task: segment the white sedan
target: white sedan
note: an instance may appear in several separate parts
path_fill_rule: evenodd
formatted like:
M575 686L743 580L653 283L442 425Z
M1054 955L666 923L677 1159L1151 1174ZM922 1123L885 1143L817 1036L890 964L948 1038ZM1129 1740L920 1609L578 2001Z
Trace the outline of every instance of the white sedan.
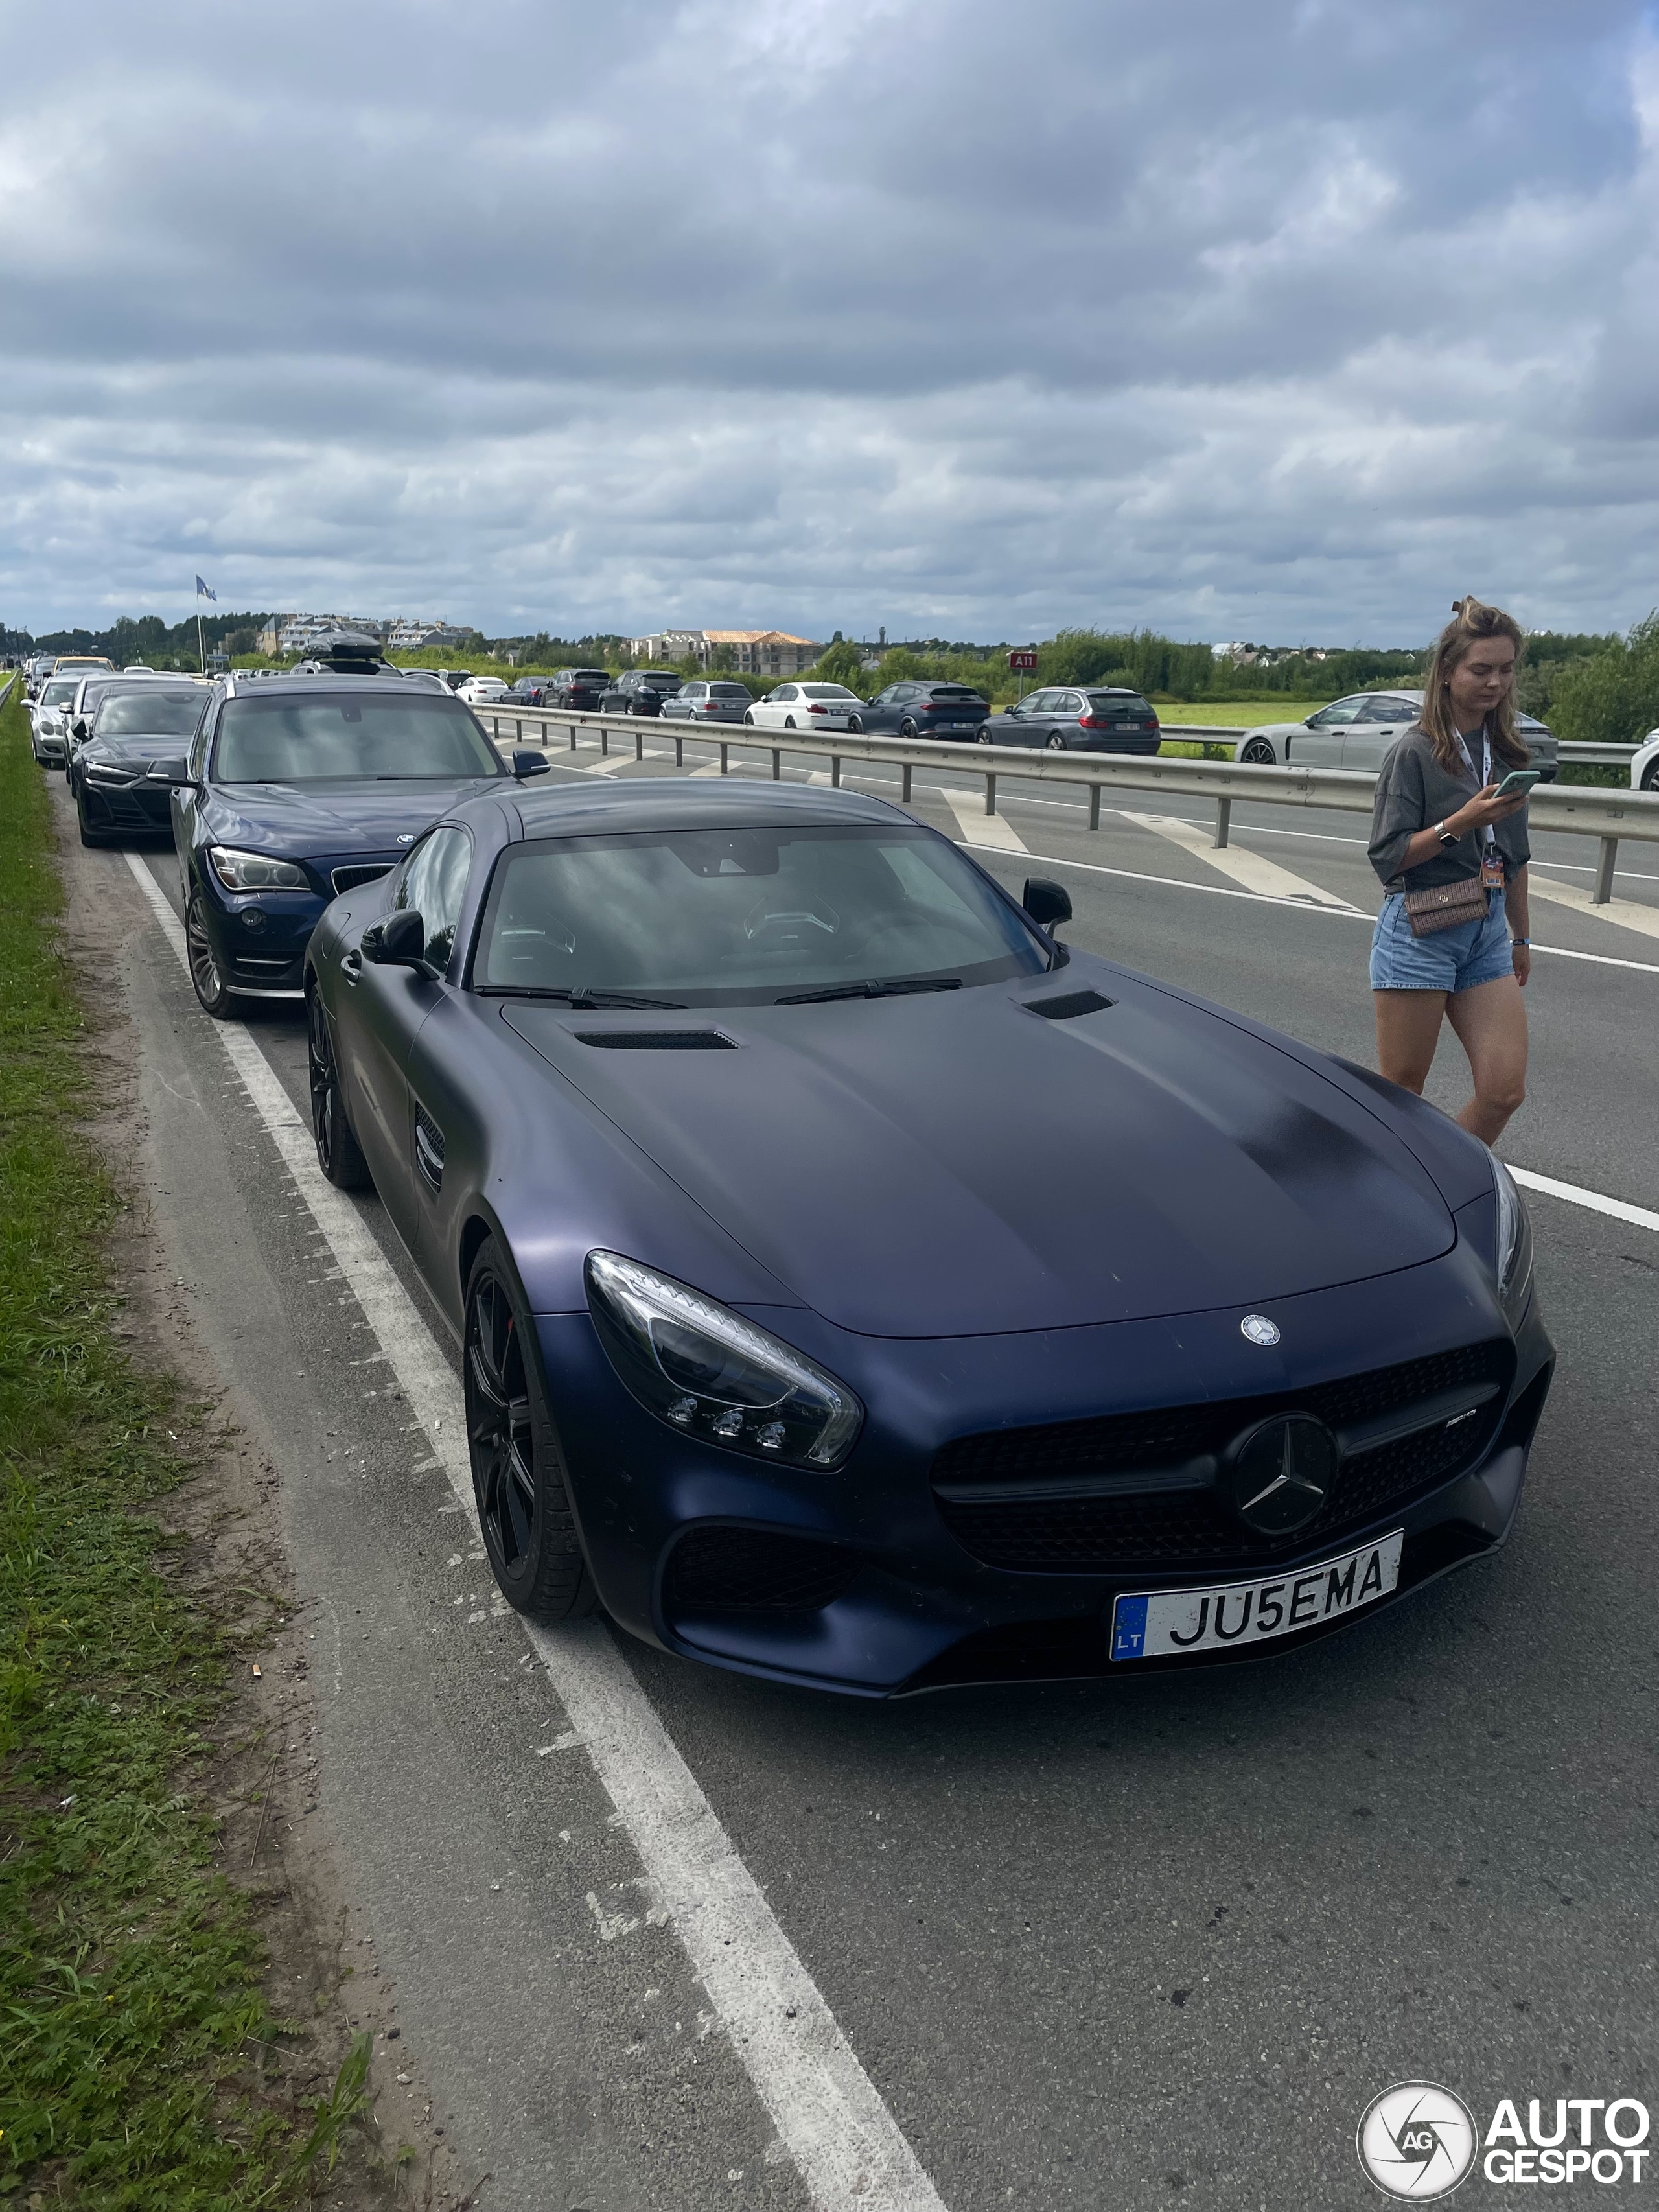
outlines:
M833 730L860 733L862 728L861 714L865 702L849 689L834 684L789 683L778 686L744 712L744 721L753 727L789 730Z
M456 696L465 702L474 707L492 704L505 697L509 688L504 680L492 676L472 676L459 687Z
M1654 729L1640 740L1632 761L1631 786L1633 790L1659 793L1659 729Z

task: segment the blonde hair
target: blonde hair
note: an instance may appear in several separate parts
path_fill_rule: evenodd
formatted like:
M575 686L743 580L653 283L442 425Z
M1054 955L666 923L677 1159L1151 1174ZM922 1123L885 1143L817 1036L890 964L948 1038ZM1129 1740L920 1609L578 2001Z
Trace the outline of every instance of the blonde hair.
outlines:
M1433 647L1425 679L1420 725L1430 738L1440 764L1451 773L1459 772L1464 764L1447 688L1450 676L1478 643L1502 636L1515 644L1518 659L1525 643L1522 629L1510 613L1468 596L1453 603L1454 618L1442 631ZM1486 719L1486 734L1494 754L1509 767L1524 767L1531 756L1516 729L1513 684Z

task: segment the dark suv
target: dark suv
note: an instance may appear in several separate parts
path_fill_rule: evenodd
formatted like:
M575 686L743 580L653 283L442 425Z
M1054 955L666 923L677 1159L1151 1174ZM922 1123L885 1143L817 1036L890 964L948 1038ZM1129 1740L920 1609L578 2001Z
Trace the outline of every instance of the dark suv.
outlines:
M600 712L659 716L664 699L678 692L682 679L673 672L645 669L625 671L603 696Z
M574 712L588 713L599 711L600 702L611 684L608 671L591 668L566 668L556 671L544 693L543 704L553 704Z
M864 734L878 735L892 732L908 739L919 735L972 738L991 711L985 696L969 686L946 682L907 681L888 685L862 708L860 719Z
M1002 714L988 718L977 731L979 742L1156 756L1162 738L1156 711L1140 694L1123 689L1055 687L1036 691Z

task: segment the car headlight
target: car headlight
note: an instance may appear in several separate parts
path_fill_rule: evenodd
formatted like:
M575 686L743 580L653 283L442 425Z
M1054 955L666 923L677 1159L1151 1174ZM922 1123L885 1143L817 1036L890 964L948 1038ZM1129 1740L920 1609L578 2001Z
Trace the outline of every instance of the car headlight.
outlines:
M635 1397L664 1422L706 1441L814 1469L833 1469L847 1457L861 1428L865 1408L847 1386L810 1358L763 1328L685 1285L617 1254L595 1250L587 1256L586 1276L590 1308L602 1342L619 1376Z
M235 892L295 890L307 890L312 887L303 870L294 863L252 852L215 846L209 848L209 860L216 876L227 890Z
M1495 1154L1491 1156L1497 1205L1497 1279L1500 1301L1511 1324L1517 1324L1524 1313L1532 1285L1533 1243L1528 1214L1519 1189L1509 1170Z
M97 761L87 764L86 773L89 781L116 786L125 786L137 781L141 772L123 765Z

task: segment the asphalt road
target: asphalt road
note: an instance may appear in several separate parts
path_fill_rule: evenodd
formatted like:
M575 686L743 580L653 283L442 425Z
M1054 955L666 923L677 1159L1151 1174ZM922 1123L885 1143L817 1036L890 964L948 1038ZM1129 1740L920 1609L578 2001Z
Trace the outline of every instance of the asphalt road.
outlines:
M827 2183L757 2094L755 2055L693 1968L695 1905L665 1916L596 1728L574 1728L538 1651L498 1601L432 1436L316 1220L120 854L96 878L133 917L122 978L138 1029L159 1214L212 1351L278 1463L322 1711L319 1803L398 1999L406 2050L492 2209L544 2212L827 2205L1057 2212L1181 2206L1286 2212L1378 2202L1355 2161L1353 2130L1368 2100L1398 2079L1441 2081L1485 2112L1501 2097L1655 2097L1653 1979L1656 1448L1659 1233L1540 1196L1533 1200L1540 1290L1561 1358L1516 1538L1502 1556L1314 1650L1234 1670L854 1705L696 1668L622 1639L623 1678L665 1731L926 2178ZM1363 1060L1371 1056L1364 960L1375 893L1355 817L1237 814L1234 868L1266 859L1299 880L1291 899L1259 897L1174 830L1109 814L1092 836L1080 807L1005 785L1001 820L1027 849L981 853L1006 880L1054 873L1076 905L1068 938ZM1659 1041L1659 936L1539 900L1531 1093L1504 1149L1520 1166L1659 1209L1653 1109ZM279 1008L249 1020L260 1066L303 1112L304 1037L298 1015ZM373 1200L343 1202L440 1340L442 1334ZM1659 865L1627 847L1618 895L1659 919ZM917 813L963 835L942 780L918 778ZM1433 1095L1459 1104L1461 1060L1447 1049ZM1465 2200L1531 2203L1474 2177ZM1601 2203L1622 2192L1582 2183L1552 2201ZM176 901L171 854L143 863Z

